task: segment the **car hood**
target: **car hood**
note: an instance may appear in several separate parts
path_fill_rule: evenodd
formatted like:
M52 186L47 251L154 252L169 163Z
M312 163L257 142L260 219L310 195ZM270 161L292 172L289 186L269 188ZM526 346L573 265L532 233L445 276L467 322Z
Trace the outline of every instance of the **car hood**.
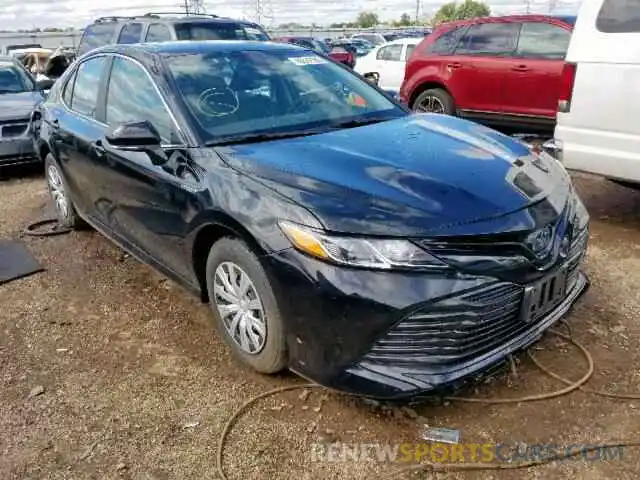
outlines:
M40 92L23 92L19 93L14 93L0 94L0 121L29 118L30 115L35 105L44 99L43 98Z
M328 230L355 233L417 235L452 232L461 225L479 222L478 233L534 228L543 218L559 215L566 204L570 183L565 170L553 160L532 155L522 143L486 127L465 120L443 115L426 114L408 116L380 123L311 136L218 148L219 153L235 168L260 179L272 188L309 209ZM530 211L537 204L539 211Z

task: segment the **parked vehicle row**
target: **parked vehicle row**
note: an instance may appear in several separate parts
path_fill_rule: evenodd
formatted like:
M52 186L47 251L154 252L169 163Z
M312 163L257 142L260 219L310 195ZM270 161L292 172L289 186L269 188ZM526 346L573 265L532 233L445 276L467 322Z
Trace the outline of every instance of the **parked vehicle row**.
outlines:
M442 387L479 373L529 345L569 310L587 287L587 277L579 270L587 246L589 217L562 166L547 155L533 153L517 140L467 120L439 114L416 115L355 73L306 48L271 42L195 42L102 46L79 59L54 86L35 116L35 149L45 163L47 181L61 225L78 226L85 221L133 255L161 271L210 303L214 324L238 359L261 373L273 373L287 367L326 386L382 398L406 397Z

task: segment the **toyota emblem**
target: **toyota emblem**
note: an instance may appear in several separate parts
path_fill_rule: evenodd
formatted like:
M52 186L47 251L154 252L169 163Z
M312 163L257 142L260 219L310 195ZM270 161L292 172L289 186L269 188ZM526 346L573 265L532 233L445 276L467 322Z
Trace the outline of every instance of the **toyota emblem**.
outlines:
M551 226L548 226L544 228L533 232L527 237L526 242L527 246L537 258L542 259L547 255L552 242L553 230Z

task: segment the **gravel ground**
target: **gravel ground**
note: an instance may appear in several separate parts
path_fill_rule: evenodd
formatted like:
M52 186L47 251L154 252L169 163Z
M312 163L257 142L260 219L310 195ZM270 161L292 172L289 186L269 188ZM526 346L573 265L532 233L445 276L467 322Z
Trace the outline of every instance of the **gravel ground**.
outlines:
M56 237L23 239L47 271L0 287L0 479L214 479L218 437L229 415L246 400L269 389L303 382L290 373L270 378L254 374L235 362L208 322L208 307L121 251L94 231L84 231ZM579 392L544 402L489 406L463 403L421 404L405 410L313 390L307 395L296 390L262 401L244 415L234 429L225 450L225 465L230 479L375 479L399 466L380 462L311 462L311 444L324 441L379 443L419 442L423 425L460 429L463 442L588 444L640 437L640 401L613 401ZM592 238L586 268L593 286L569 318L575 337L586 345L596 361L596 372L589 386L616 392L640 392L639 312L640 271L640 193L588 176L576 176L576 183L592 215ZM637 450L627 449L617 460L599 461L571 460L525 470L439 474L439 478L584 478L639 478L640 472ZM43 217L48 200L43 179L37 174L0 182L0 237L17 238L25 224ZM466 393L477 396L506 397L557 389L563 386L540 372L530 361L522 359L515 372L506 373ZM543 339L536 354L545 364L573 379L579 378L586 368L577 350L551 337Z

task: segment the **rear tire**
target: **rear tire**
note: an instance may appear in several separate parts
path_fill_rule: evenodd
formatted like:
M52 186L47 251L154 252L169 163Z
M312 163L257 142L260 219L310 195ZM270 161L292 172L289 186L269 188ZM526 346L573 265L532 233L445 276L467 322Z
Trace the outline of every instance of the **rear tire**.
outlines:
M450 115L455 115L456 109L454 100L446 90L439 88L434 88L432 89L428 89L421 93L415 100L412 105L412 109L416 112L424 113L424 112L445 114Z
M45 159L45 172L49 193L53 201L59 226L65 228L79 229L85 225L84 221L80 218L73 203L69 197L69 190L63 174L57 162L49 152Z
M257 257L243 241L229 236L219 240L211 247L206 266L206 282L213 315L217 329L233 352L234 356L260 373L269 374L277 373L285 368L288 362L284 326L273 289L266 272Z

